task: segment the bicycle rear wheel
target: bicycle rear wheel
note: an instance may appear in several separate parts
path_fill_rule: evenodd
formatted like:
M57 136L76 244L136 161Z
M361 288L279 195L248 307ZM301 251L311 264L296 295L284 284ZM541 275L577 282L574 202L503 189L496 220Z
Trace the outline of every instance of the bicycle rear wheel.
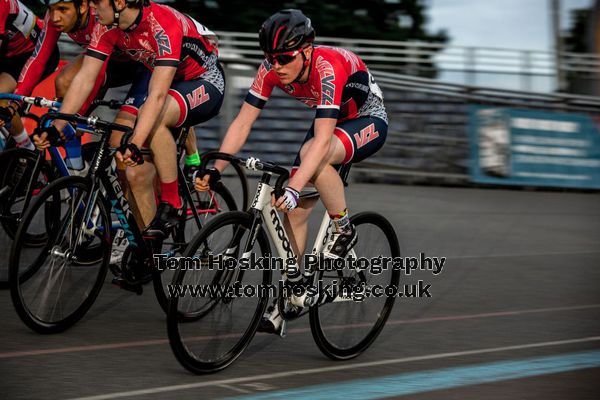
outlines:
M19 316L28 327L40 333L57 333L65 330L82 318L94 302L103 284L110 256L110 221L104 200L98 190L90 198L91 184L85 177L66 177L55 181L42 191L25 213L11 250L9 278L12 302ZM48 232L47 238L41 247L35 248L26 247L24 241L30 229L39 229L40 220ZM86 215L88 203L94 204L91 214Z
M378 274L374 274L368 269L357 269L355 264L342 269L322 270L316 273L324 286L328 285L339 294L334 301L311 307L309 312L311 332L318 347L327 357L336 360L346 360L358 356L370 346L382 330L394 304L395 297L383 297L366 296L365 291L377 284L382 287L398 287L400 271L392 270L392 266ZM391 224L381 215L369 212L355 214L351 219L358 232L358 241L351 253L354 258L363 257L370 259L380 257L400 257L400 251L396 234ZM319 304L325 299L319 298Z
M237 260L242 256L243 249L249 238L252 219L249 214L241 212L229 212L213 219L196 235L183 255L194 261L193 268L186 269L181 266L177 269L172 284L173 295L170 300L167 324L170 344L176 358L186 369L197 374L216 372L227 367L241 355L252 339L267 305L270 293L263 291L271 282L271 271L263 268L257 269L226 268L222 265L211 266L211 260L221 256L226 259ZM259 257L270 257L270 247L268 239L264 231L260 229L257 235L255 245L245 257L252 253ZM245 292L245 296L236 296L235 291L241 294L247 286L255 293Z
M182 255L186 248L188 243L209 220L228 211L236 211L237 207L232 195L226 187L222 185L217 185L212 190L205 192L192 192L192 199L195 205L201 224L199 227L196 221L192 209L188 207L189 199L184 199L184 208L186 211L181 223L177 226L171 236L162 243L161 249L154 249L167 257L177 257ZM167 313L169 300L168 293L168 286L173 279L175 271L163 267L165 266L155 266L159 267L154 273L153 280L153 284L156 296L159 303L164 312Z

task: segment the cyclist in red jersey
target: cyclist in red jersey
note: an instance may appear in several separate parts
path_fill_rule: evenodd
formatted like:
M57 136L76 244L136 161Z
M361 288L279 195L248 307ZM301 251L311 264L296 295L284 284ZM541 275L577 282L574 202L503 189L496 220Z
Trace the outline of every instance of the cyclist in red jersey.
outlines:
M88 0L39 0L48 7L45 19L45 27L40 37L38 46L39 50L32 56L23 70L16 90L17 94L29 95L34 87L38 82L39 71L47 61L50 53L56 48L60 35L63 31L76 43L84 49L88 48L93 35L94 28L98 23L95 9L89 7ZM90 95L80 110L79 114L86 114L94 99L103 97L106 89L132 84L123 104L114 122L130 126L134 125L139 109L145 100L151 73L145 66L131 59L124 54L117 52L104 64L99 77ZM56 94L58 98L62 99L66 93L73 79L81 67L84 55L82 54L62 68L56 79ZM199 165L199 158L194 134L190 134L186 143L186 165ZM141 224L145 227L150 221L154 215L154 210L141 206L139 210L142 217ZM143 198L143 193L139 194L139 188L145 188L149 183L144 181L140 184L131 186L132 191ZM111 138L111 145L118 146L122 134L115 132ZM124 165L118 162L118 171L125 170Z
M95 10L88 8L88 0L39 0L48 7L44 21L44 27L39 37L34 54L28 60L21 73L15 93L22 95L30 95L34 88L39 82L40 73L52 53L58 49L58 41L62 32L66 33L74 42L84 49L88 47L91 40L94 28L97 24ZM142 65L133 61L121 54L115 57L103 65L100 75L92 91L79 111L82 115L86 115L94 99L102 97L108 88L133 84L127 96L129 105L122 107L116 118L115 122L132 126L135 122L135 116L146 95L149 74ZM83 57L82 53L60 70L56 78L55 85L57 98L62 99L66 93L74 77L81 68ZM113 144L118 143L118 137L114 137Z
M37 50L35 44L43 27L43 22L30 10L19 1L15 0L0 0L0 57L2 61L0 65L0 93L14 93L21 72L30 56ZM17 114L20 105L15 102L1 102L0 107L0 127L12 121L10 131L19 147L27 147L33 150L33 146ZM38 78L43 79L52 73L58 64L59 56L58 51L49 53L47 61L38 72Z
M153 178L156 169L160 182L161 200L154 218L146 229L145 235L160 235L177 223L182 212L181 201L178 192L176 146L170 129L203 122L218 114L222 102L225 83L221 67L218 63L218 52L216 46L204 36L215 35L193 19L167 6L144 0L95 0L89 2L97 13L99 23L95 28L81 68L64 99L61 112L72 113L77 111L91 90L104 62L110 58L115 49L142 63L152 72L146 101L140 109L134 133L125 153L116 155L128 166L127 173L129 181ZM144 163L140 149L148 140L155 164ZM147 207L153 207L154 197L152 185L145 185L145 191L151 195L145 197ZM56 136L65 124L59 120L46 132ZM141 202L136 192L136 201Z
M39 73L47 61L50 55L57 47L58 41L62 32L66 33L74 42L84 49L88 48L94 28L97 24L95 12L89 8L87 0L40 0L47 8L44 23L44 28L41 33L37 45L37 50L28 61L21 74L15 93L28 96L39 81ZM91 94L79 111L82 114L86 114L91 103L94 99L100 97L108 88L122 86L132 83L132 76L138 76L144 71L139 68L139 64L133 62L123 55L117 55L108 63L104 65L101 74ZM72 61L62 68L56 79L56 97L62 100L74 77L81 67L83 55L79 55ZM140 80L144 78L136 78Z
M286 213L284 223L296 253L302 256L306 246L308 217L317 202L317 197L299 199L301 190L312 181L333 221L333 234L328 237L324 253L328 258L343 258L357 241L356 231L350 222L344 194L343 183L334 166L361 161L378 151L384 143L387 133L387 117L381 92L362 60L349 50L313 45L315 33L310 21L300 10L282 10L265 21L259 33L259 41L266 58L260 67L238 115L231 124L220 148L222 152L234 154L240 151L250 132L251 128L270 96L273 88L277 87L310 107L316 108L315 119L298 154L284 195L276 199L272 197L272 204ZM197 190L207 190L211 179L218 178L228 162L220 160L215 163L216 169L195 182ZM260 331L274 332L278 330L282 320L267 314L261 324Z

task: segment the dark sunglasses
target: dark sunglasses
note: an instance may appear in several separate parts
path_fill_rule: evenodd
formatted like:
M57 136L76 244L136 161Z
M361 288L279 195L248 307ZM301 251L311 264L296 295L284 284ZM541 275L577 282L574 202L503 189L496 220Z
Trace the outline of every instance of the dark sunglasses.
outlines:
M267 60L270 64L275 64L276 60L279 65L283 66L293 61L300 52L300 50L295 50L289 52L273 54L265 54L265 56Z

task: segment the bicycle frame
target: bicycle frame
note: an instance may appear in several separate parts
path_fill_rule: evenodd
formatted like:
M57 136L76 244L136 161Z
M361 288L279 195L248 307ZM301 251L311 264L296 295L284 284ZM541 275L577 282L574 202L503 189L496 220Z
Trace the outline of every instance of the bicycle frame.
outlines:
M90 165L88 176L91 180L92 184L90 191L86 199L86 207L82 224L87 224L78 231L80 236L88 229L87 222L95 223L94 213L97 212L97 207L92 207L98 198L98 192L103 190L109 205L108 211L113 211L116 215L119 222L111 221L111 229L116 226L123 230L129 246L139 255L150 259L153 264L152 249L148 248L141 231L130 208L129 203L125 196L117 175L114 154L117 150L108 146L109 133L100 128L96 128L95 132L100 135L99 148ZM183 194L187 201L198 227L202 226L198 211L192 199L189 189L185 183ZM185 182L182 170L178 166L178 175L181 182Z
M316 270L304 267L302 272L288 236L277 210L271 204L271 194L274 189L269 183L271 173L264 173L259 183L249 212L254 215L248 243L245 244L242 258L249 258L256 239L256 233L260 225L264 223L268 235L274 244L279 257L285 260L292 258L295 262L290 264L285 262L285 270L283 274L283 279L295 283L315 285ZM316 296L310 296L306 293L300 296L292 295L289 300L294 306L305 307L329 302L348 301L350 299L338 296L334 298L324 297L320 299ZM321 253L328 236L331 220L327 212L325 212L312 248L312 254L317 255ZM353 249L349 254L356 256Z

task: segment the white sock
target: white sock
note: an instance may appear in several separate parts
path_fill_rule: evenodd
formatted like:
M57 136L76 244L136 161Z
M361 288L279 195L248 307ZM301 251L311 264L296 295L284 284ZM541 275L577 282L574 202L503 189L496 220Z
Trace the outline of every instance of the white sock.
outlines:
M32 150L35 148L28 135L24 128L22 132L22 133L14 137L17 147L23 147Z

